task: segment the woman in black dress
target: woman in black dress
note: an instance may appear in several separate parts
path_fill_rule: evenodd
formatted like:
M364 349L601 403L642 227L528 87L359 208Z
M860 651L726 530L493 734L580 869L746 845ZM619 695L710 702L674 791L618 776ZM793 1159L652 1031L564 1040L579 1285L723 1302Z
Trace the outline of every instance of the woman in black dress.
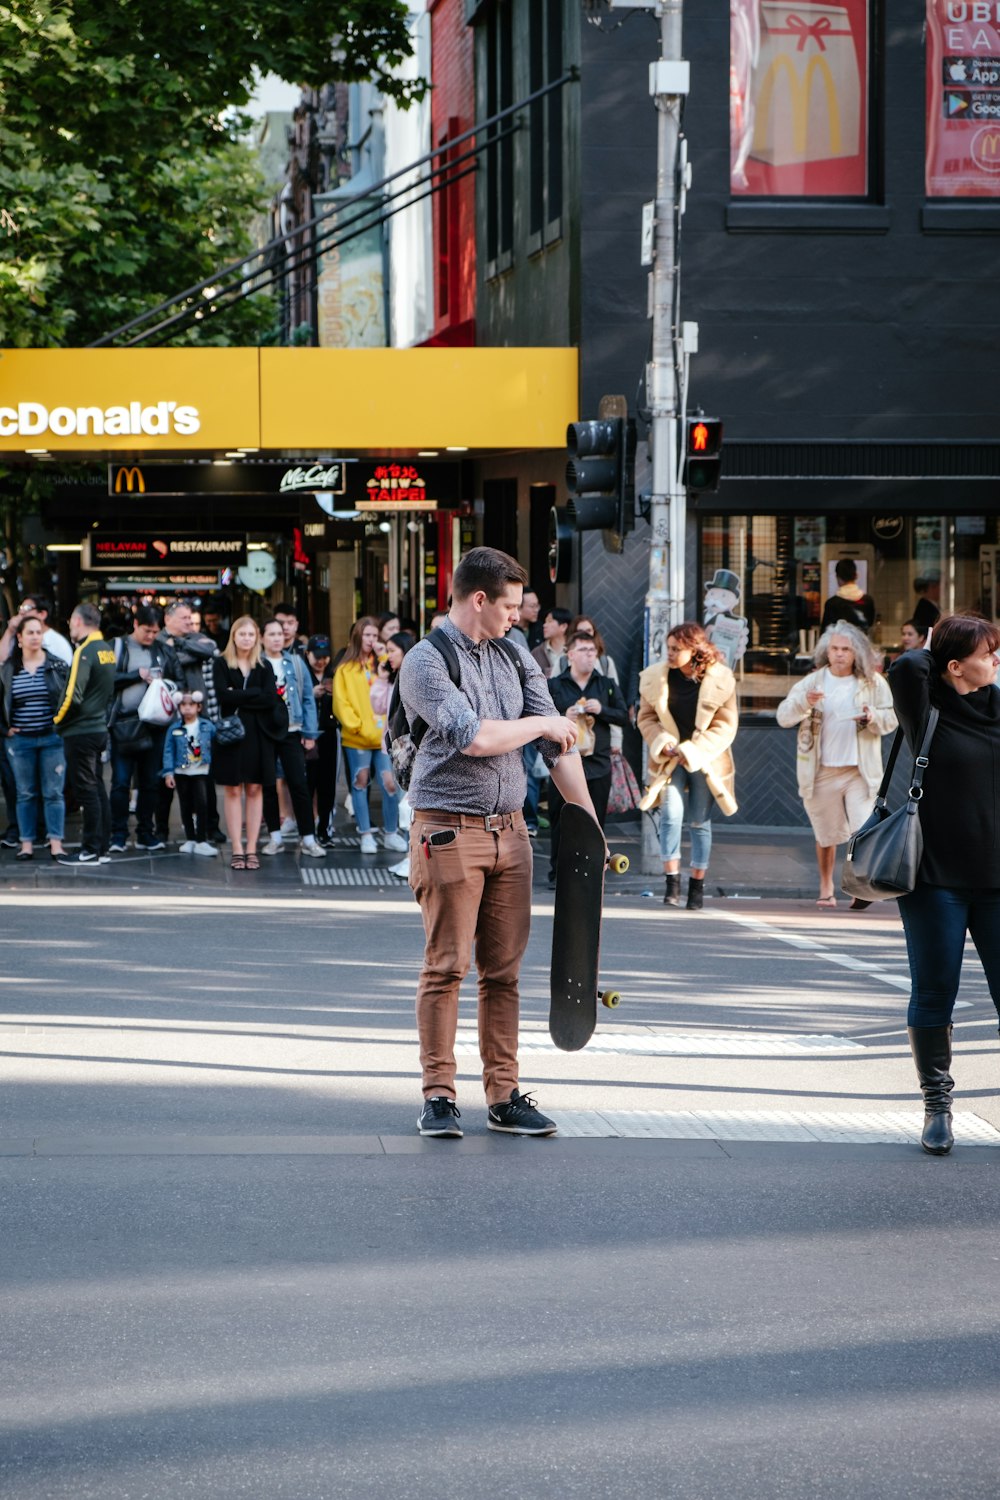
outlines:
M244 737L234 744L214 744L212 769L215 780L224 790L226 824L232 847L231 867L235 870L260 870L257 847L263 807L263 787L275 785L275 743L287 730L287 713L278 694L274 673L262 657L261 636L256 622L247 614L234 621L226 649L213 660L214 683L222 717L237 715L243 724ZM244 815L243 799L245 794L246 851L242 839Z
M947 1154L952 1147L951 1100L952 1014L959 987L967 932L976 947L995 1006L1000 1013L1000 689L996 686L1000 631L992 622L976 617L951 616L935 625L927 649L906 651L890 668L888 678L898 718L912 752L920 747L931 706L940 711L930 748L919 811L924 850L914 891L898 899L912 976L907 1031L926 1108L921 1145L931 1154Z

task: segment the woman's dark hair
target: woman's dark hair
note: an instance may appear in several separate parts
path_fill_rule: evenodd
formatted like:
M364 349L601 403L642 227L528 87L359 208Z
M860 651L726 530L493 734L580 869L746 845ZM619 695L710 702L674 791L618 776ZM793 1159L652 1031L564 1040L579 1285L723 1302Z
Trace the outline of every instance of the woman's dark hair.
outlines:
M462 601L478 591L483 591L490 603L496 602L509 584L527 585L529 580L526 571L514 558L499 549L482 546L471 549L461 560L455 570L452 579L452 593L455 600Z
M372 626L378 629L378 623L375 617L366 614L355 621L350 631L348 645L341 659L341 665L349 663L362 663L365 659L363 652L362 640L364 631L367 627Z
M400 618L396 611L387 611L380 613L377 617L377 622L380 633L388 621Z
M47 627L41 616L35 613L29 613L23 617L16 631L15 642L10 658L13 662L15 671L19 671L23 663L22 638L22 633L25 626L34 621L41 625L43 632Z
M953 615L940 619L934 626L930 644L927 648L938 672L942 674L947 670L948 663L953 660L961 661L970 656L1000 649L1000 629L990 621L980 618L962 615Z
M696 681L700 682L711 665L725 660L723 653L709 640L702 625L693 621L688 621L669 628L667 639L676 641L681 647L691 650L693 671L690 675Z
M162 619L159 609L151 605L138 605L134 611L133 620L133 625L151 626L161 627Z
M414 634L408 631L401 630L389 637L385 645L393 644L405 655L416 643L416 638ZM394 682L398 674L389 667L388 672L388 680Z

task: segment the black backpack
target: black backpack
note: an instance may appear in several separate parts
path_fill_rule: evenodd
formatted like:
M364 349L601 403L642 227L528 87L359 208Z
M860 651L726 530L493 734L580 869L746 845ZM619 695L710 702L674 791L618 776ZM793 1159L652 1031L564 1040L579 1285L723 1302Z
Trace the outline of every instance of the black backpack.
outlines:
M410 784L416 754L429 725L418 716L410 723L402 699L397 675L389 706L384 744L392 762L396 781L405 791ZM458 654L452 641L442 629L434 628L425 639L444 657L450 679L456 687L460 687L460 667ZM491 643L500 648L510 659L516 668L523 693L526 679L524 663L517 649L505 639L496 639Z

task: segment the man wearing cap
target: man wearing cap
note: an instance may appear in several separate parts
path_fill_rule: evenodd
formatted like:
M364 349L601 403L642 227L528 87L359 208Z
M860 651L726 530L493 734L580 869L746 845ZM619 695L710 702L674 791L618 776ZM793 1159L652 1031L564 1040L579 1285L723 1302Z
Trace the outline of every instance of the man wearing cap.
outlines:
M319 734L314 750L306 755L306 767L309 790L316 808L316 837L320 847L333 848L332 822L335 805L340 752L339 724L332 712L333 671L331 665L331 648L329 636L317 634L309 637L306 647L306 661L317 711Z
M724 653L727 665L732 669L743 656L749 641L749 627L747 619L735 613L740 597L740 580L734 572L724 569L717 569L712 580L705 585L703 613L706 634L711 642Z

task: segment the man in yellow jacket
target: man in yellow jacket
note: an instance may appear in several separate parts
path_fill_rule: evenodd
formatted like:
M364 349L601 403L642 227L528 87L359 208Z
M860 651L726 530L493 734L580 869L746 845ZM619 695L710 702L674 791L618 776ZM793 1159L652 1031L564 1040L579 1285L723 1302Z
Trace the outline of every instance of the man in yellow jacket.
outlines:
M100 632L100 610L87 602L76 606L70 620L70 634L75 648L65 695L54 717L55 728L63 738L70 785L82 811L83 825L81 850L59 856L59 863L75 865L109 863L110 809L101 760L107 739L107 715L113 695L116 668L113 649Z

